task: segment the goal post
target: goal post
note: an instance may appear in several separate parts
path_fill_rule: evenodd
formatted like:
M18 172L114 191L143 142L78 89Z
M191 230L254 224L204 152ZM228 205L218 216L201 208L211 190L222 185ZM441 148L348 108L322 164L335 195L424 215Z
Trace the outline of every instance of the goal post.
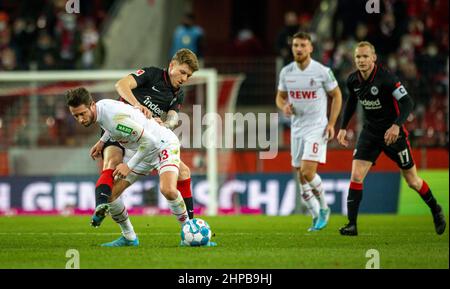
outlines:
M79 70L75 71L28 71L6 72L0 72L0 98L5 95L18 95L25 89L30 96L30 125L38 125L39 120L37 114L38 108L37 97L33 96L40 92L41 88L39 88L38 83L66 81L70 82L81 81L93 81L97 82L106 81L116 81L133 72L135 72L130 70ZM212 216L217 215L218 211L218 166L217 137L216 130L208 130L206 138L210 141L206 147L206 155L207 163L206 170L209 192L206 214ZM214 115L218 112L218 85L219 77L216 69L212 68L206 68L198 71L192 76L186 85L206 84L206 113ZM89 90L94 93L112 91L111 83L98 83ZM210 117L208 125L211 127L217 127L216 118ZM66 88L65 87L51 91L56 94L62 94ZM37 132L37 129L31 129L30 133Z

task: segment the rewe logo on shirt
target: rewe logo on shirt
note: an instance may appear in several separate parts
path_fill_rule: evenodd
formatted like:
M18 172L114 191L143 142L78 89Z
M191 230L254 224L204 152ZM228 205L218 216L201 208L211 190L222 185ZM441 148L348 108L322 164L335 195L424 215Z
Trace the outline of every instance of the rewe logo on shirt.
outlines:
M317 97L316 91L302 91L298 90L296 91L290 91L290 97L291 97L295 99L316 99Z

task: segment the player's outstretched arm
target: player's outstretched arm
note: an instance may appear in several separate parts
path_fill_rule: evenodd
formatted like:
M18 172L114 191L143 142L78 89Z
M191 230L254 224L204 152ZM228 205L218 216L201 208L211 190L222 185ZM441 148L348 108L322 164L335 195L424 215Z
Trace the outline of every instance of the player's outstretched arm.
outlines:
M141 110L147 118L151 118L152 114L150 110L146 107L140 104L139 102L133 94L131 90L137 87L137 83L135 79L130 75L126 75L128 76L124 77L117 82L116 81L115 87L118 94L130 104L135 107Z

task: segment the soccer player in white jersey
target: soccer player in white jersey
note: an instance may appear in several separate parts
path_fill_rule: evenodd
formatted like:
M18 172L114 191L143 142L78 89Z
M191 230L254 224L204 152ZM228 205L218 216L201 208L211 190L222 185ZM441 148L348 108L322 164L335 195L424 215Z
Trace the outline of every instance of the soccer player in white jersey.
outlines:
M295 60L280 71L278 90L276 97L276 105L286 116L291 118L291 148L292 166L296 169L301 190L301 195L313 219L313 224L307 231L314 231L323 229L329 221L330 210L325 200L321 177L317 174L318 163L322 164L326 162L326 154L327 142L334 138L335 131L334 127L342 106L342 95L337 82L331 70L311 58L313 47L310 35L304 32L298 32L293 36L292 45L292 52ZM327 117L327 107L328 95L332 98L329 120Z
M122 235L119 239L102 245L108 247L137 246L139 241L135 233L120 195L128 187L135 182L139 176L147 175L154 169L158 170L160 182L160 191L168 201L170 209L181 225L189 221L188 215L184 201L176 186L179 171L180 155L180 143L175 134L169 129L160 125L153 119L147 119L140 110L122 102L106 99L95 102L89 92L84 88L78 88L74 90L69 90L66 95L66 101L71 113L79 123L87 127L97 122L105 132L100 140L103 144L110 139L117 141L125 148L124 163L118 164L113 174L116 180L113 185L112 194L109 198L110 202L105 204L105 211L110 213L114 221L121 227ZM94 158L101 154L101 149L92 153Z

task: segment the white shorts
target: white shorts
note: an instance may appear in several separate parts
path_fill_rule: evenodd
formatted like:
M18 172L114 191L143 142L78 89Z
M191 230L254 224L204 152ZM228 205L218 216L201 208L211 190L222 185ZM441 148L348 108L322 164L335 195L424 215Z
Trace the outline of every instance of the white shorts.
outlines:
M149 175L155 168L157 170L159 175L166 172L170 171L174 172L178 175L179 174L180 156L180 142L169 142L161 147L159 151L154 154L147 157L135 167L125 179L132 184L141 176ZM134 151L126 149L124 159L124 163L127 163L135 153Z
M293 167L299 168L302 160L313 161L323 164L326 162L326 153L328 140L323 134L323 130L318 130L319 133L311 133L301 137L297 137L291 136L291 162Z

